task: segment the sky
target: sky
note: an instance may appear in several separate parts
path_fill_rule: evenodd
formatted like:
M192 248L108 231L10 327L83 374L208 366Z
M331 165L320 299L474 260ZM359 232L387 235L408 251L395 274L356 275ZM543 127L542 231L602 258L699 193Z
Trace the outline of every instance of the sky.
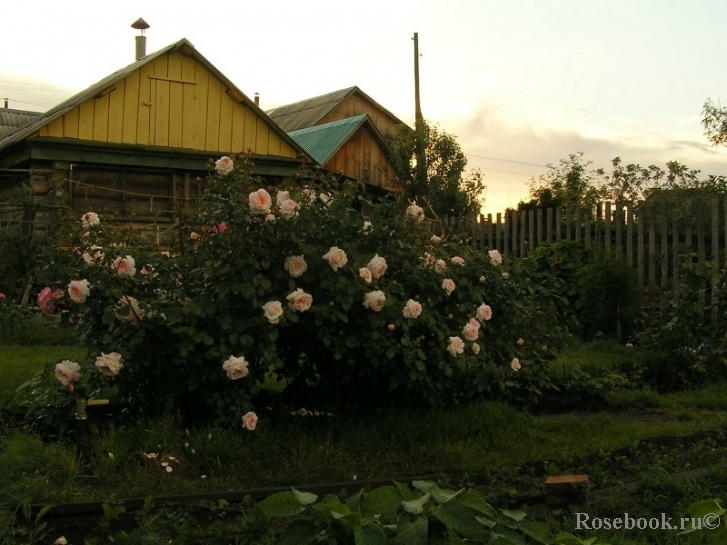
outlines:
M357 86L407 124L414 125L414 33L418 34L421 109L425 118L456 137L472 168L482 170L487 187L483 212L496 214L528 197L529 184L571 154L582 152L593 168L610 168L611 160L619 156L624 164L664 165L675 160L706 175L727 175L727 148L713 148L702 133L701 112L706 98L718 102L727 91L727 48L724 27L727 22L727 3L723 0L369 0L365 2L268 0L207 0L203 3L158 0L111 2L70 0L54 2L13 2L3 8L4 27L0 37L0 98L9 98L9 107L42 112L134 61L136 34L130 25L141 17L151 26L146 32L149 54L184 37L251 99L257 92L264 110L353 86Z

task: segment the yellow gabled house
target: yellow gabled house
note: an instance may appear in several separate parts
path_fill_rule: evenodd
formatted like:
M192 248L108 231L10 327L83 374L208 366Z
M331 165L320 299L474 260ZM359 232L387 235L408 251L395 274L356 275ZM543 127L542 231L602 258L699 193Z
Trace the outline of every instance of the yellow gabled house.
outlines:
M68 206L79 212L92 211L114 213L118 218L138 222L173 222L177 214L173 212L202 189L211 159L251 151L255 173L274 183L281 179L294 176L302 160L315 165L315 160L264 112L206 59L185 38L165 48L141 58L37 117L29 116L27 124L0 132L0 202L8 202L15 197L35 205L33 212L23 208L25 222L37 220L36 213L44 207ZM12 214L17 220L20 209L6 206L0 209L0 222Z

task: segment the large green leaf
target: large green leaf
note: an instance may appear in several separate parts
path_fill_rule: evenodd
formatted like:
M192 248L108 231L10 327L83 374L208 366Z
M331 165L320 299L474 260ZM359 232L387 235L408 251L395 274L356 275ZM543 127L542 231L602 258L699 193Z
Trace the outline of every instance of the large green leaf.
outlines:
M317 499L317 495L312 493L299 491L294 488L293 487L292 492L295 498L300 504L304 506L314 503Z
M380 515L392 512L400 507L403 499L399 491L394 486L388 485L371 490L364 498L361 508L362 512L367 515Z
M419 515L412 520L407 518L401 518L396 528L396 541L397 545L428 545L428 521L426 515Z
M274 517L284 517L295 516L302 512L304 508L291 491L284 491L272 495L266 498L257 505L267 516Z
M384 533L379 527L370 525L364 526L356 524L353 529L355 544L358 545L387 545L389 542Z
M409 500L402 501L402 507L408 512L412 514L419 514L423 512L424 506L430 498L430 494L428 493L417 499Z
M483 527L477 520L474 512L465 506L457 502L453 502L438 506L432 510L432 515L444 524L448 529L452 529L459 535L477 542L483 542L487 535L487 531Z
M310 543L315 543L317 537L317 533L315 525L312 522L304 520L297 520L288 526L281 536L279 541L279 545L306 545Z

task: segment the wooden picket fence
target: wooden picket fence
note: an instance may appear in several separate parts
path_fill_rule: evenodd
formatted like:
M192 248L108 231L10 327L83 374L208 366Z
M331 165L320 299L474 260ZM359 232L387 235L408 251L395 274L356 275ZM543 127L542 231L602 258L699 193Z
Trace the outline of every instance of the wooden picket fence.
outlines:
M727 197L693 199L669 204L665 202L638 205L609 202L600 203L592 209L559 208L515 210L473 218L466 218L461 227L481 250L497 249L506 257L524 257L539 246L559 241L581 242L608 255L624 260L635 268L639 285L652 292L669 290L678 280L678 263L682 255L692 254L699 263L710 261L721 266L727 266Z

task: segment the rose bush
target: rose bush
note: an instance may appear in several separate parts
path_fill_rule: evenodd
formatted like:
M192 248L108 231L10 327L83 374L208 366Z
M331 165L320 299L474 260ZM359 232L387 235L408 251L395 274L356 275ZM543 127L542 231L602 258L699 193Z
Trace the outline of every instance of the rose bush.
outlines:
M548 360L560 341L561 328L548 317L553 305L546 282L533 284L516 264L510 264L497 253L478 251L464 241L433 239L418 205L389 199L373 200L363 195L355 184L334 186L323 180L310 178L276 189L249 175L241 159L218 162L207 181L206 192L190 211L175 238L177 245L164 254L140 232L107 227L103 216L79 222L66 235L73 241L65 255L68 277L58 280L68 286L67 305L78 315L77 326L89 350L89 359L81 370L81 380L96 388L113 388L126 408L143 412L180 411L185 419L217 420L241 419L247 430L257 426L256 398L264 378L271 373L286 380L285 403L336 407L403 404L448 404L483 397L530 401L549 385ZM515 357L523 366L515 370L511 363Z

